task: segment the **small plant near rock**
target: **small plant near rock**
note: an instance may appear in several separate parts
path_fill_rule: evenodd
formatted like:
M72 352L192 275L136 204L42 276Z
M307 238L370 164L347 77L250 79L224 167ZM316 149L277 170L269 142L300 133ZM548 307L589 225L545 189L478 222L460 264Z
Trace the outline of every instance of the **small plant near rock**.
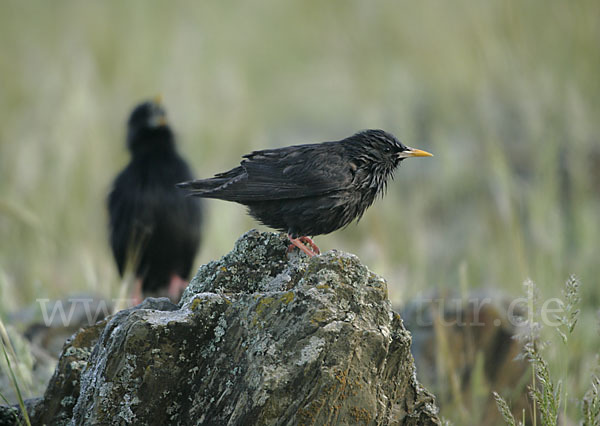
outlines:
M557 380L553 379L548 363L544 356L544 350L550 343L541 339L544 323L539 317L540 309L537 288L531 280L527 280L525 284L529 309L529 315L525 322L525 332L516 337L524 341L523 351L521 356L530 363L532 370L532 381L529 387L529 392L532 403L531 412L532 417L531 424L537 426L539 413L539 423L544 426L554 426L567 422L568 391L565 385L566 377ZM573 333L579 317L580 291L580 283L574 275L566 281L561 301L561 314L553 316L558 325L555 329L564 345L568 344L569 336ZM592 374L590 388L585 394L581 402L581 424L588 426L600 425L600 380L597 373ZM525 425L525 412L521 420L516 420L507 402L498 393L492 392L505 423L512 426ZM563 362L568 366L568 358Z

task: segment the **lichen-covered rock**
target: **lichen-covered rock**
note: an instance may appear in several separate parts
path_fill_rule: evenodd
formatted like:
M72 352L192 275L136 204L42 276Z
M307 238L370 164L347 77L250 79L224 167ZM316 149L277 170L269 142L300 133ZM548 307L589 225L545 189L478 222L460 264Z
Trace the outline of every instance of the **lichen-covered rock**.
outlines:
M107 320L105 319L82 329L71 337L65 342L56 368L50 380L43 397L25 401L32 424L46 424L50 425L59 424L68 424L73 416L73 408L80 393L80 377L82 372L88 365L88 360L107 324ZM169 306L176 310L176 306L165 300L148 299L141 305L130 310L142 308L168 310ZM129 311L123 311L116 315L126 316Z
M96 324L83 329L67 340L61 353L58 364L45 392L44 398L35 405L35 412L29 411L30 416L35 424L49 424L66 423L72 416L72 410L79 392L79 381L81 372L86 365L90 354L96 343L100 334L106 325L106 321L101 321Z
M11 425L18 424L20 418L19 413L19 408L14 406L0 405L0 425Z
M391 310L385 281L371 272L352 255L334 251L310 259L298 254L287 255L287 240L278 234L251 231L240 239L231 253L202 267L184 294L179 309L174 305L157 306L159 299L122 312L108 319L79 379L79 391L71 394L76 403L72 410L71 424L207 424L252 425L397 424L418 425L439 424L433 397L417 383L410 347L410 334L404 329L401 318Z

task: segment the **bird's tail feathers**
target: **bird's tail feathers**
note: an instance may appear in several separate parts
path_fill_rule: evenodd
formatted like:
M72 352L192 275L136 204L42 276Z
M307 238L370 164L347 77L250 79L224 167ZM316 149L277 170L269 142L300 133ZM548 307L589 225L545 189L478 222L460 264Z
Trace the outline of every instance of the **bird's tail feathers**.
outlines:
M216 198L215 190L217 190L230 179L218 178L212 178L210 179L206 179L184 182L176 184L177 188L183 189L187 191L189 196L195 196L209 198Z

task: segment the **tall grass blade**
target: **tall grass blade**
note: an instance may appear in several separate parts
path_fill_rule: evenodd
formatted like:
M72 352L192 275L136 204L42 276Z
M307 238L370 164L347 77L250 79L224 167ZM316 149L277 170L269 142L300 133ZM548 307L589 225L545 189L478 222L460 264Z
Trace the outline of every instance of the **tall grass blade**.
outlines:
M18 399L19 406L21 410L24 420L27 426L31 426L31 424L28 413L25 406L24 400L21 393L19 384L14 374L13 370L6 348L5 344L3 339L0 339L2 342L2 349L8 368L9 376L11 380L13 386Z

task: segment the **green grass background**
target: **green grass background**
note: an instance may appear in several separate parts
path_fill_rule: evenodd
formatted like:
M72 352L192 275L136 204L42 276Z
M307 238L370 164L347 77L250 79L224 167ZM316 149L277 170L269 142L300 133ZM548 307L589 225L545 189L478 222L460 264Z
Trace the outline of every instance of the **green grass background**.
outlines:
M434 152L435 158L405 160L385 196L368 211L360 224L316 239L323 250L336 248L351 252L388 279L393 302L406 303L425 290L457 289L461 283L470 289L485 288L519 296L523 280L531 276L545 298L557 295L568 274L575 273L582 280L583 312L579 332L570 342L569 380L577 391L584 389L598 344L596 311L600 303L600 21L600 2L588 0L408 2L396 1L211 2L155 1L3 1L0 8L0 312L3 316L40 298L61 298L82 290L116 298L119 282L107 242L105 200L111 181L129 159L124 146L125 120L136 102L161 93L182 152L203 178L236 165L241 155L253 149L338 139L364 128L382 128L396 134L405 144ZM237 204L209 200L202 248L196 265L225 254L239 235L256 225Z

